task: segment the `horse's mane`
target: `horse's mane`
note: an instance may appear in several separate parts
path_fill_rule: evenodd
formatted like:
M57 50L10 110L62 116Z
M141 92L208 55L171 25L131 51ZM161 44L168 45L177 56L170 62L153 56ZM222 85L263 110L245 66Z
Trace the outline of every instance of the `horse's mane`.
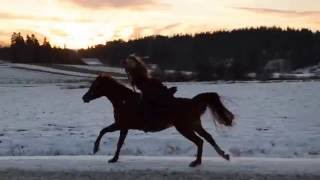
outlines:
M98 79L99 77L105 80L107 80L113 83L120 88L122 88L122 90L124 90L134 94L139 94L133 91L133 90L129 88L124 84L120 82L111 76L110 74L106 73L101 73L100 75L99 73Z

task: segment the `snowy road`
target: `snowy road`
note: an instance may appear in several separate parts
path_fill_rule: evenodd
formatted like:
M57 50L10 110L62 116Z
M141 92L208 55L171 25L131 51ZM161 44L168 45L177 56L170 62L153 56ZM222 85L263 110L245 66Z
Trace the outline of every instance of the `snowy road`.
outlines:
M221 179L234 179L238 180L251 179L257 180L262 179L270 179L293 180L297 179L312 180L320 179L320 159L296 159L274 158L239 158L233 159L230 163L218 158L204 158L203 165L195 168L190 168L186 165L193 159L189 157L170 158L166 157L126 156L121 158L120 162L108 165L106 160L110 158L105 156L63 156L53 157L43 156L45 157L0 157L0 176L2 180L15 179L39 180L64 179L92 180L99 179L122 179L120 180L133 179L137 180L144 179L200 179L204 180Z

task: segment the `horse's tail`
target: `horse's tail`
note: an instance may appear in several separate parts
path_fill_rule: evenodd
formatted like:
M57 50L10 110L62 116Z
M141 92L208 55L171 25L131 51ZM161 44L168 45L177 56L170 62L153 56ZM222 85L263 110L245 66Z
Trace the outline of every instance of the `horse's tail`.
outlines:
M234 117L233 113L228 110L223 104L220 99L219 95L216 93L203 93L196 95L193 99L199 106L200 113L203 114L208 106L213 116L215 121L226 126L232 126L233 124Z

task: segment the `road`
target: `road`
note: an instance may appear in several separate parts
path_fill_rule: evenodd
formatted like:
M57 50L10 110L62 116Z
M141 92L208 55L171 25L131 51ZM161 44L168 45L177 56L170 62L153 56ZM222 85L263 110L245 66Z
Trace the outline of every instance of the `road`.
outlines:
M204 157L203 164L195 168L189 168L188 163L193 159L190 157L157 157L135 156L122 156L118 163L108 164L106 160L112 157L106 156L28 156L17 156L13 157L0 157L0 174L1 180L18 180L22 179L27 180L44 180L71 179L84 180L117 179L121 180L132 179L138 180L143 179L208 179L235 179L239 180L250 179L255 180L264 179L286 179L290 180L299 179L311 180L316 179L320 179L320 159L296 159L274 158L237 158L233 159L229 162L223 160L219 158L208 158Z

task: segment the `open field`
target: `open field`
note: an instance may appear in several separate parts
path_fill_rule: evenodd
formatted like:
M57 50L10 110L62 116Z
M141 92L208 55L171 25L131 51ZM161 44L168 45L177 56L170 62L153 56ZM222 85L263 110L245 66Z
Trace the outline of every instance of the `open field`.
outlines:
M0 73L0 123L2 130L0 134L0 155L88 155L92 153L93 143L100 129L113 122L113 110L110 102L103 98L96 100L89 104L84 104L81 99L92 78L63 75L19 69L2 66ZM296 157L311 158L320 157L320 123L319 118L320 98L317 94L320 87L320 82L251 83L216 84L192 82L194 83L182 83L168 84L168 86L178 85L178 91L177 96L184 97L191 97L202 92L214 91L220 94L227 105L236 115L236 126L232 128L225 128L215 127L209 115L203 117L203 125L215 138L222 147L236 157ZM181 136L175 129L172 128L158 133L145 133L138 131L131 131L122 152L125 155L176 156L192 156L195 152L195 147ZM112 155L118 136L118 132L104 136L100 154ZM217 156L210 146L206 144L204 154L208 156Z
M107 157L99 155L112 155L115 149L118 133L107 134L102 140L101 149L98 156L82 156L92 154L93 143L101 128L113 123L113 112L112 105L104 97L87 104L83 103L81 97L85 93L92 78L67 72L59 73L17 68L2 64L0 68L0 157L0 169L1 177L9 179L13 177L29 179L40 179L44 176L48 179L60 179L64 177L83 179L98 179L109 174L114 178L122 179L123 173L113 170L124 168L126 177L145 179L156 174L160 174L159 179L166 177L189 177L193 179L207 178L244 179L301 179L315 179L320 177L314 172L319 172L320 144L320 98L318 94L320 83L316 81L304 82L260 83L256 82L242 83L213 83L209 82L201 83L197 82L187 83L169 83L168 86L178 86L178 97L190 97L203 92L218 92L222 97L226 105L236 116L236 126L232 128L215 127L209 115L204 115L202 119L205 128L210 132L221 147L229 152L234 160L230 163L218 158L211 158L218 156L212 147L205 143L204 152L204 164L198 169L190 170L187 165L195 153L196 149L194 145L185 139L173 128L157 133L144 133L140 131L130 131L121 153L124 157L120 157L120 163L113 165L107 165ZM70 170L58 169L62 163L62 168L76 167ZM44 157L23 157L40 155ZM60 156L62 155L81 155L79 156ZM49 171L52 167L56 171ZM284 168L276 171L280 167ZM176 172L168 171L172 169ZM37 171L42 168L41 172Z

